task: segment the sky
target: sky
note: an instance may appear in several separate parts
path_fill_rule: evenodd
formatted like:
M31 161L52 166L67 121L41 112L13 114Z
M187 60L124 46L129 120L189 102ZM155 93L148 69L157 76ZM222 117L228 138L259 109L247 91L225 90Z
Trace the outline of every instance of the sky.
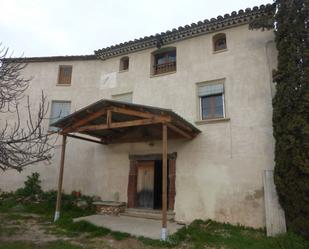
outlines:
M272 0L224 0L218 1L206 0L84 0L0 0L0 42L2 46L9 47L14 57L23 56L29 57L40 56L75 55L93 54L93 51L112 45L142 37L156 34L195 22L201 21L243 9L273 2Z

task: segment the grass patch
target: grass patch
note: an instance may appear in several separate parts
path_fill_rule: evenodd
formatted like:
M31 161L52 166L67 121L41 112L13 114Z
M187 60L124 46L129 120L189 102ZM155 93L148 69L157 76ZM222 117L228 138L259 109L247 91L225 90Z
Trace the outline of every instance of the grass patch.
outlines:
M104 236L111 233L111 230L107 229L108 228L99 227L93 224L86 221L81 221L75 222L74 223L72 219L68 219L62 218L64 219L59 219L55 224L62 229L63 229L62 232L67 235L72 236L77 236L81 234L82 233L87 233L89 238L90 237Z
M16 220L27 220L35 218L36 217L34 217L30 215L21 214L15 213L9 213L6 217L6 219L18 221Z
M5 226L1 225L0 228L0 236L4 236L9 237L14 235L17 234L20 229L20 227L18 226ZM1 249L1 246L0 248Z
M144 244L148 246L155 247L160 247L158 248L162 247L166 248L167 247L172 247L176 246L176 244L169 242L171 241L167 242L159 240L149 239L151 238L146 238L142 236L140 236L136 238Z
M275 238L274 238L272 243L274 247L274 248L283 249L308 249L309 247L309 241L304 240L303 238L291 233L287 233L289 234L282 235Z
M194 248L198 249L207 246L215 248L242 249L266 249L270 248L279 249L309 249L309 242L295 235L288 234L274 238L265 237L265 231L249 228L242 226L238 226L210 221L196 220L188 226L181 229L169 238L169 244L172 246L176 246L184 242L190 244Z
M13 209L17 204L16 200L14 199L16 198L10 197L0 201L0 212L4 213L4 212L6 213L12 211L12 207Z
M52 221L54 215L56 199L56 192L54 191L42 192L42 200L39 202L34 202L30 201L25 203L19 201L20 197L15 194L11 194L6 198L0 202L0 213L10 213L13 215L18 215L18 213L38 214ZM62 205L61 209L62 213L61 213L63 218L75 218L90 215L95 213L94 207L91 204L90 207L86 209L82 209L76 206L74 203L76 201L76 197L70 195L62 194ZM87 200L91 197L83 197ZM17 217L21 219L23 217Z
M83 247L76 245L74 245L68 242L62 241L60 239L60 241L44 243L39 245L31 242L22 241L10 242L1 242L0 247L0 249L83 249L88 248L83 246Z
M126 238L130 237L130 234L122 232L116 231L111 231L110 234L114 239L119 241L122 240L126 239Z

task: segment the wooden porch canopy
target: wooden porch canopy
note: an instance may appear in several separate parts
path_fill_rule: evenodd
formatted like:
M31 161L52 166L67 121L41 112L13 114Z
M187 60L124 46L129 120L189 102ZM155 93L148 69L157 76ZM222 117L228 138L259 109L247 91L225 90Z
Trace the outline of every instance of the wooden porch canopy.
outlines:
M55 217L55 222L60 216L61 197L63 177L66 142L67 136L101 144L125 143L138 142L148 142L156 140L162 140L162 221L161 240L167 240L167 165L168 139L192 139L200 133L198 129L175 113L171 110L148 106L128 103L103 99L57 121L51 125L60 129L59 132L63 136L57 198Z
M162 124L165 123L169 130L168 139L176 139L180 138L191 139L201 132L198 129L171 110L148 106L103 99L99 101L73 113L59 120L51 125L60 129L60 134L104 144L122 143L131 142L144 142L158 140L162 140ZM87 135L87 137L76 135L76 133ZM89 135L93 139L88 138Z

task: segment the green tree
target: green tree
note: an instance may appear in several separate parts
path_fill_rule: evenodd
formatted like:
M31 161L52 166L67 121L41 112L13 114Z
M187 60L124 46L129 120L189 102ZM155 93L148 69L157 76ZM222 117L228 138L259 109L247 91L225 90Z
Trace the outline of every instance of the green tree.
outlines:
M276 2L277 6L277 12L275 16L276 26L276 41L278 52L278 68L274 76L277 91L273 101L273 116L274 136L276 141L275 152L275 182L281 203L285 211L289 228L301 234L306 237L309 237L309 67L308 63L309 57L309 2L301 0L281 0Z
M278 52L278 65L277 69L274 73L273 78L276 85L276 94L273 100L273 125L275 141L275 174L274 178L279 197L280 203L285 211L288 227L289 229L309 238L309 67L308 63L309 59L309 0L276 0L268 12L274 13L273 18L266 20L265 16L251 25L254 28L263 27L269 28L270 22L274 28L276 45Z

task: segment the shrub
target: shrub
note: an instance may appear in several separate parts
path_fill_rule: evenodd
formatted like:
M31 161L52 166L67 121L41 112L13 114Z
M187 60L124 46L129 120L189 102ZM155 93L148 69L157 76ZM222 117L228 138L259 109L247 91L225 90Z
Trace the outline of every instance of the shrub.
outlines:
M32 197L32 199L36 198L36 197L41 195L43 192L41 188L41 181L39 178L39 173L36 172L31 175L32 176L27 176L27 180L24 183L24 188L21 188L16 191L15 194L19 196L28 197Z

